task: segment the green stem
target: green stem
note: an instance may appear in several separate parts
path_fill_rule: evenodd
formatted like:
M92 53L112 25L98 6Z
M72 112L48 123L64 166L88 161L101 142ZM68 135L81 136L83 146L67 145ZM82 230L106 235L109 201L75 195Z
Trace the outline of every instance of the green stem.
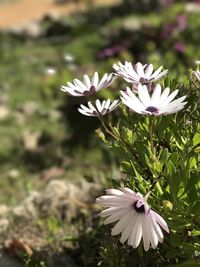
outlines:
M153 134L154 120L152 116L150 116L149 119L149 138L151 149L152 155L156 156L155 155L155 149L153 139Z
M99 117L98 117L102 125L107 133L111 135L114 139L118 140L118 138L115 133L116 132L112 131L111 127L108 127L105 122L104 118L100 115Z
M128 152L129 154L130 152L130 156L135 158L141 166L142 168L144 167L142 162L141 162L139 158L131 148L129 144L123 139L121 135L118 134L120 133L116 133L116 132L112 130L112 128L102 115L99 112L99 117L98 117L103 126L107 133L111 135L114 139L121 142L126 148Z
M162 176L163 175L159 175L156 180L155 179L151 186L149 190L145 196L144 198L147 200L150 194L156 185L159 180Z

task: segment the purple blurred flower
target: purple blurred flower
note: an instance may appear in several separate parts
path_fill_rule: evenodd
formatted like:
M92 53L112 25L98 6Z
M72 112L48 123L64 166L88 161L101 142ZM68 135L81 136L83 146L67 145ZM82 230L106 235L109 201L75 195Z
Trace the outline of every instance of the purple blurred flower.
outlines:
M180 31L184 31L186 27L186 22L187 16L183 14L182 15L178 15L177 18L177 29Z
M174 44L174 48L177 52L181 53L184 53L186 49L186 45L182 42L177 42Z
M169 24L165 24L163 29L161 33L161 38L165 39L169 38L176 28L176 25L173 23L167 23Z
M126 47L122 44L116 44L110 47L108 47L102 50L97 53L97 58L99 59L103 59L115 56L120 54L125 48Z
M174 0L162 0L162 5L165 6L169 6L173 4L174 2Z

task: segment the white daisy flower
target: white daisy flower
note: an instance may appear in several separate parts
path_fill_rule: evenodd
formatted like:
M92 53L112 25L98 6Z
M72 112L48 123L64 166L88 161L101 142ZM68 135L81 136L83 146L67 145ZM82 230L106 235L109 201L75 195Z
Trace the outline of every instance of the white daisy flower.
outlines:
M91 95L97 92L103 88L105 88L109 86L113 81L115 78L112 72L109 76L106 72L102 78L103 79L99 79L99 76L97 72L96 71L91 79L86 75L83 76L83 82L77 79L75 79L74 78L73 83L69 82L67 82L67 86L62 85L61 90L73 96L86 96Z
M103 100L101 103L99 99L97 99L94 105L90 102L88 102L88 107L85 106L81 104L80 107L79 109L78 107L78 111L84 115L89 116L94 116L98 117L99 116L103 116L111 112L116 109L119 104L119 100L115 100L111 103L110 99L106 100Z
M192 72L194 76L195 76L198 81L200 81L200 71L198 70L196 71L194 71Z
M135 85L136 86L132 88L136 91L137 90L137 86L139 83L144 84L149 84L156 81L162 77L163 76L167 74L168 70L166 70L162 71L162 66L155 71L154 72L154 68L152 64L148 64L142 65L139 61L138 63L134 65L130 62L125 61L125 62L124 66L121 62L118 62L118 65L114 63L113 68L115 69L116 75L120 76L126 80L126 81Z
M148 86L139 84L138 87L138 97L133 93L129 87L128 86L126 91L121 91L122 96L121 98L123 103L131 109L131 110L140 114L146 114L153 115L157 116L162 115L172 114L182 110L187 102L182 102L185 100L186 96L181 97L175 100L173 100L176 96L177 95L179 90L176 90L170 94L170 89L166 87L162 93L160 84L156 85L153 92L151 96L150 95L148 91L147 87Z
M143 238L143 244L145 251L148 251L151 246L154 250L158 246L158 242L163 242L164 236L161 227L169 234L169 230L167 224L161 216L154 211L150 209L144 197L140 193L136 193L128 188L121 188L120 190L112 189L107 189L107 195L102 196L97 198L96 202L102 206L107 208L101 212L99 216L106 217L104 224L109 224L115 222L117 222L112 230L111 235L117 235L121 233L120 243L127 241L129 245L134 248L138 247L142 238Z

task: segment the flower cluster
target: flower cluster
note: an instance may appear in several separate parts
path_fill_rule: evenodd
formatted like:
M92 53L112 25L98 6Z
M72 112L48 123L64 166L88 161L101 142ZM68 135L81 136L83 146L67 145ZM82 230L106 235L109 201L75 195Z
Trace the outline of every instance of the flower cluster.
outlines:
M127 82L131 84L131 90L128 86L125 91L121 91L121 99L124 104L130 108L130 110L140 114L155 115L153 116L172 114L177 112L184 108L184 107L187 102L184 102L186 96L173 100L178 93L178 89L170 94L170 88L164 88L162 92L161 85L154 83L167 74L169 70L163 70L162 66L155 70L152 64L142 64L139 62L134 65L130 62L125 61L124 66L121 62L113 65L114 73L106 74L100 79L99 75L96 71L90 80L89 75L84 75L82 81L75 79L71 82L67 82L66 86L62 85L61 90L69 94L69 95L78 97L89 96L95 94L102 89L110 86L117 77L121 77ZM101 102L98 98L93 106L92 102L88 102L88 106L81 105L78 111L84 115L97 117L106 115L117 108L119 104L119 99L112 102L108 99ZM195 73L196 77L198 78L200 74Z
M170 93L170 88L162 88L160 84L154 84L160 79L164 77L168 72L168 70L163 70L163 66L155 70L152 64L142 64L139 62L134 65L126 60L125 64L119 63L113 65L114 73L106 74L100 79L99 75L96 71L90 80L89 75L84 75L82 81L75 79L71 82L68 82L66 86L62 86L61 90L72 96L81 97L91 96L97 93L101 90L110 86L116 78L123 78L126 82L131 84L131 88L128 87L124 90L120 90L122 103L128 107L132 111L136 113L148 116L156 116L173 114L183 109L186 104L186 95L174 100L180 90L177 89ZM125 241L134 248L137 248L143 238L143 242L144 250L147 251L151 246L154 250L157 247L159 242L163 242L164 236L162 230L169 233L168 227L163 218L149 207L147 202L148 192L145 198L139 192L137 193L128 188L121 188L120 190L114 189L107 190L107 195L97 198L97 203L106 208L100 215L106 218L103 224L108 224L117 222L112 231L112 235L122 234L120 240L123 244ZM102 116L108 114L117 108L120 104L120 100L111 101L110 99L101 101L98 98L93 105L90 101L85 105L81 104L77 111L86 116L98 117L107 131L115 138L115 133L105 126ZM194 75L198 80L200 76L199 72L195 72Z

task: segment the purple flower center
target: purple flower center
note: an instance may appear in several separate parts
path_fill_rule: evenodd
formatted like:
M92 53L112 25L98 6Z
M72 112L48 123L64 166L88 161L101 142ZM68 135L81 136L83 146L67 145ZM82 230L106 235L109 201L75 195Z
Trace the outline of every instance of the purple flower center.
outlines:
M146 111L147 111L153 114L157 114L158 113L158 109L156 107L150 106L147 108L146 107Z
M90 91L84 91L83 94L84 96L88 96L93 94L97 91L96 90L95 86L92 85L89 90Z
M141 213L145 213L145 209L144 204L140 201L139 200L137 201L133 204L133 206L136 212Z
M148 84L148 79L141 77L143 78L140 78L139 82L144 85L147 84Z

